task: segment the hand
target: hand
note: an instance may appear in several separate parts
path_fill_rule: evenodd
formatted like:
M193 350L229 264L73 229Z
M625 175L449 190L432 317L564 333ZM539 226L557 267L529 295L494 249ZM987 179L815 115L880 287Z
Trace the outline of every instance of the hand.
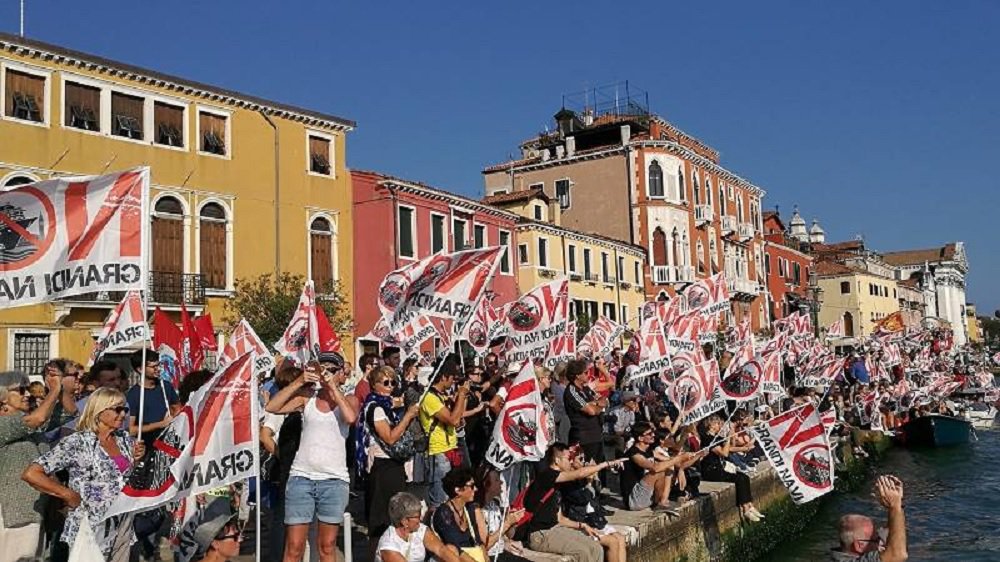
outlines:
M75 491L67 487L65 492L62 496L62 498L67 505L68 506L73 509L77 508L81 503L82 499L80 495Z
M471 385L470 381L466 380L458 387L457 392L460 394L468 394L470 390L470 385Z
M164 428L170 425L174 417L168 409L163 419L159 423L159 428Z
M614 459L616 460L606 461L606 466L614 470L617 470L622 468L626 459Z
M49 392L59 392L62 384L62 374L56 369L51 367L46 371L45 382L46 386Z
M318 370L315 365L311 365L303 372L302 379L305 384L314 384L320 381L320 375Z
M134 461L139 461L144 455L146 450L145 445L143 441L138 441L135 446L132 457Z
M505 527L509 527L520 521L526 511L522 508L520 509L515 509L508 511L504 524Z
M412 418L416 417L419 413L420 407L420 403L413 403L406 411L403 417L408 417Z
M901 481L894 476L887 475L881 476L876 480L875 487L875 495L881 505L887 509L902 508L903 490L903 486Z
M580 530L590 537L597 539L599 538L599 533L594 529L585 523L581 523Z

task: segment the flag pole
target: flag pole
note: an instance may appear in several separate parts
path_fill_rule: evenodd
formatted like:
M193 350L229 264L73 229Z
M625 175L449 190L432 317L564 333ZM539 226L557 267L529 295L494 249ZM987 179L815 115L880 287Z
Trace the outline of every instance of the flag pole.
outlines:
M149 170L147 166L145 172L141 190L142 194L140 202L144 224L140 231L142 263L140 294L143 317L145 324L145 337L142 343L141 360L139 371L139 402L137 442L141 441L142 437L145 406L145 388L144 384L147 355L147 350L152 342L152 335L148 317L149 263L148 249L150 244L149 222L147 218L149 214ZM169 404L165 401L169 413Z
M260 404L260 379L258 373L252 372L251 379L252 388L251 399L251 438L256 447L258 459L254 464L255 490L255 561L261 561L261 512L262 508L261 497L262 481L260 467L260 414L259 410Z

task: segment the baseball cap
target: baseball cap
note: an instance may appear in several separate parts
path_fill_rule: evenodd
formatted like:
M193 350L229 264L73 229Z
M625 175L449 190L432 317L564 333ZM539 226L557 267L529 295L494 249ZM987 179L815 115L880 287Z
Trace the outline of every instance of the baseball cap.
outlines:
M638 394L632 391L624 391L621 396L621 400L623 403L626 402L636 400L638 399Z

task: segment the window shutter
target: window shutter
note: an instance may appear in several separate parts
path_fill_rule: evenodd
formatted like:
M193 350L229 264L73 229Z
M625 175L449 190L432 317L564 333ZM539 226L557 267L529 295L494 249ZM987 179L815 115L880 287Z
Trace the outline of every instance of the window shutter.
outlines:
M5 103L5 115L11 116L15 115L15 99L18 95L30 97L35 105L35 111L29 120L42 121L44 113L43 108L45 103L44 94L45 78L13 70L6 70Z
M217 289L226 289L226 265L227 261L226 250L226 224L221 222L202 220L200 224L200 268L203 279L203 284L206 288Z
M64 125L89 130L98 130L100 126L100 89L68 82L65 85L64 120Z
M183 272L183 220L179 218L173 218L153 217L152 232L153 250L152 267L153 271L179 274Z
M311 238L311 277L318 291L324 292L328 290L332 280L332 237L328 234L312 232L310 236Z

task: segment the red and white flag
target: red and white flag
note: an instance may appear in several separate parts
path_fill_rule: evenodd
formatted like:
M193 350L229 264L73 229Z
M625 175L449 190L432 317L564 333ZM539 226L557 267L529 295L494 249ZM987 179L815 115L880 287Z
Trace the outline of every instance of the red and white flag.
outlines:
M902 354L898 345L896 344L887 344L883 349L883 355L882 359L886 367L891 367L902 363Z
M491 341L491 328L500 323L501 317L487 298L482 298L476 307L472 317L464 326L458 338L467 342L475 351L477 355L482 356L488 353Z
M342 352L342 346L340 338L338 334L331 324L322 306L317 305L315 309L319 341L320 352Z
M806 404L800 407L778 415L753 428L755 438L796 504L803 504L831 491L834 485L834 459L827 434L828 430L814 404Z
M596 357L603 357L609 354L625 331L625 326L615 322L602 315L597 320L591 327L587 334L581 339L577 347L580 352Z
M730 303L730 297L724 273L719 273L709 278L703 279L689 286L683 293L687 306L687 313L699 313L707 316L714 315L729 309Z
M782 367L782 354L778 352L773 352L762 356L762 367L763 371L760 392L773 396L781 396L785 395L785 390L781 383Z
M723 376L720 384L720 388L723 398L740 402L754 399L759 395L764 373L764 366L760 361L751 357L748 361L745 357L738 358L734 357L729 367Z
M241 319L228 339L218 359L218 369L224 368L239 357L245 354L250 354L254 373L268 372L276 366L273 355L251 326L245 319Z
M543 362L543 365L548 368L553 369L561 362L567 362L576 358L577 350L576 336L577 330L577 324L575 320L571 320L566 323L566 329L563 335L552 340Z
M419 315L453 319L461 326L472 317L475 307L499 265L503 247L497 247L436 254L418 261L411 265L389 273L379 287L378 305L390 329L396 332Z
M712 413L726 407L719 387L720 379L719 368L716 360L712 359L695 365L686 372L675 379L668 389L668 395L673 403L678 409L682 418L682 424L688 424L695 423Z
M750 322L749 318L745 318L742 322L740 322L733 334L732 338L729 342L729 348L731 351L748 345L752 348L754 341Z
M655 375L661 375L665 372L669 372L671 364L670 354L662 323L658 314L647 315L643 320L639 330L633 336L629 352L637 363L637 367L629 373L629 379L622 384L624 386L639 378Z
M821 387L826 388L831 386L836 379L837 376L843 372L843 360L834 356L826 359L822 362L802 372L796 379L796 385L800 387Z
M841 338L845 337L845 328L844 319L842 315L841 317L832 324L830 326L827 330L826 335L827 338Z
M552 340L565 336L569 308L568 281L565 278L540 285L522 296L510 306L504 321L507 326L507 338L505 350L505 357L508 363L529 361L546 357Z
M379 318L373 328L364 339L373 339L378 341L384 346L398 347L406 358L419 356L422 344L438 334L438 330L428 317L418 316L411 322L405 325L399 330L394 332L390 330L388 325L384 318Z
M505 403L494 426L492 439L486 453L486 460L498 469L503 470L518 462L541 460L549 446L556 438L551 433L554 422L550 419L551 413L544 405L534 366L531 361L525 361L519 373L510 386Z
M70 296L96 292L141 289L145 287L147 257L144 251L148 238L149 167L144 167L102 176L68 177L37 182L0 191L0 309L42 303Z
M312 360L317 360L321 351L319 327L317 318L315 294L313 281L309 280L305 284L300 300L286 329L281 339L273 345L276 351L284 357L288 357L299 366L304 365Z
M719 327L719 318L717 314L712 315L701 315L701 323L699 327L699 333L698 340L700 344L714 344L717 342Z
M149 335L148 326L146 321L142 299L139 291L132 290L127 292L124 298L109 315L105 323L102 331L95 344L88 363L92 364L97 361L103 353L119 350L146 341Z
M179 352L178 359L180 378L184 377L188 374L196 370L201 369L204 363L204 351L201 344L201 338L193 321L187 311L185 304L181 302L181 350L175 350Z
M142 482L142 488L129 481L106 511L103 517L112 518L130 512L142 512L189 496L204 493L258 475L258 429L257 416L258 392L257 377L253 376L251 354L244 354L220 370L203 386L192 394L184 407L153 445L154 452L143 461L154 463L151 480Z
M701 326L701 315L697 313L691 313L676 317L672 323L665 326L667 341L670 353L675 354L694 351L700 347L699 342L699 337Z

